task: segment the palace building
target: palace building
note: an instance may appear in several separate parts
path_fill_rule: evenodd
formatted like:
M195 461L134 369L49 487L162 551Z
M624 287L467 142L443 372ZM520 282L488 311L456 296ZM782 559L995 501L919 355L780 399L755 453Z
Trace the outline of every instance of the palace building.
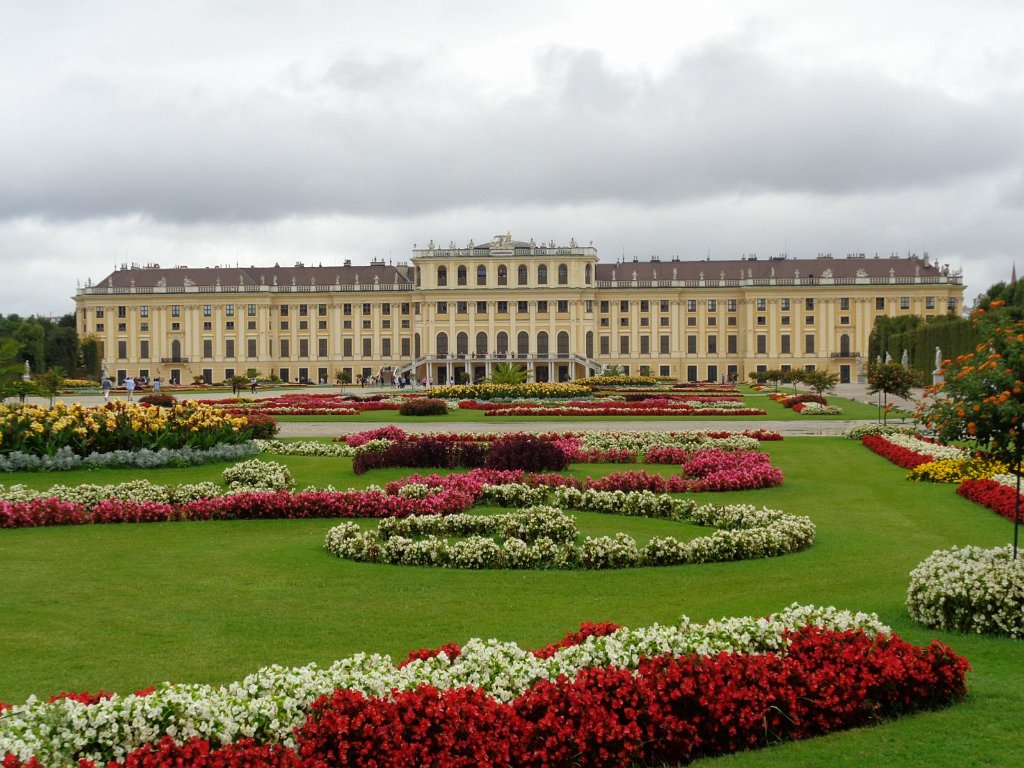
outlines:
M344 371L352 378L393 370L437 383L484 379L499 362L521 362L535 381L565 381L598 374L607 368L692 381L744 378L760 368L828 369L847 382L863 377L870 332L878 316L958 314L963 310L963 273L924 257L832 256L685 260L679 258L600 262L595 247L516 241L506 233L484 244L414 247L410 263L373 260L367 265L175 268L131 265L78 289L75 299L79 335L98 339L106 369L120 381L127 375L189 383L197 378L213 384L253 370L288 381L334 383Z

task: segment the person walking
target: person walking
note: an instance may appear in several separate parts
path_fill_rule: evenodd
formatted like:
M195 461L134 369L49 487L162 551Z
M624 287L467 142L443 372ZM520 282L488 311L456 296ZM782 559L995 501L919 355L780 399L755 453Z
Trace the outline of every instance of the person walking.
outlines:
M112 385L111 379L107 376L103 376L101 382L101 389L102 387L104 401L109 401L109 397Z
M250 384L251 386L251 394L256 395L258 386L258 381L257 377L252 377Z
M136 387L134 379L131 377L126 377L124 384L127 395L127 399L130 403L133 398L133 393Z

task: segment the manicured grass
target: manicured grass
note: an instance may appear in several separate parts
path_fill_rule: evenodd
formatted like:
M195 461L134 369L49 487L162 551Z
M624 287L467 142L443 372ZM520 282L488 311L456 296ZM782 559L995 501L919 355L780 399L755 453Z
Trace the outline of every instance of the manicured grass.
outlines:
M357 564L327 556L321 542L332 521L254 521L97 526L0 531L0 701L73 689L130 691L160 680L228 682L266 664L325 663L363 649L404 656L407 650L475 636L507 638L538 647L587 620L608 620L634 626L676 620L685 613L698 620L727 615L766 614L793 601L822 603L877 612L903 636L922 645L937 637L971 660L970 697L961 705L872 728L704 762L729 766L1006 765L1019 750L1019 713L1024 710L1024 693L1019 684L1024 648L1019 641L935 632L915 625L906 616L904 602L909 570L935 549L958 544L996 545L1008 542L1013 529L995 514L957 497L952 486L910 483L903 472L854 442L837 438L788 438L780 443L763 443L787 477L782 487L752 492L703 495L708 502L742 501L812 516L818 526L817 544L805 552L769 560L600 572L476 572ZM352 476L349 459L274 458L288 464L300 484L367 485L400 475L398 469ZM621 530L644 537L671 524L587 515L580 525L590 534ZM179 476L219 478L219 467L147 472L156 481ZM574 472L597 474L626 469L624 465L574 466ZM94 482L99 472L49 475L44 485L83 473Z

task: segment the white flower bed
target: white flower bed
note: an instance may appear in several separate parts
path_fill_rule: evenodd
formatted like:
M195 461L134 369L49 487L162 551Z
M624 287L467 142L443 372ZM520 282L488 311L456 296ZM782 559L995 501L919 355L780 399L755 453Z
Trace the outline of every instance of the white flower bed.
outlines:
M355 455L355 450L344 443L330 442L306 441L288 442L277 440L253 440L256 446L260 452L268 454L331 457L351 457Z
M724 450L756 450L760 447L758 439L738 434L722 438L711 437L706 433L698 431L681 432L595 431L580 434L581 447L585 450L607 451L615 449L625 450L642 457L651 447L676 447L690 451L713 448L720 448Z
M824 405L814 402L808 402L803 404L803 408L798 412L802 415L842 415L844 411L841 407L832 405Z
M999 473L992 476L991 479L1000 484L1016 489L1018 484L1018 477L1012 473L1008 472L1009 473Z
M239 463L225 469L222 474L223 478L233 493L272 491L279 490L290 490L294 485L294 481L287 467L276 462L269 462L258 459L253 459L248 461Z
M577 544L578 532L574 519L555 506L535 506L510 514L487 516L474 515L426 516L382 520L374 531L348 521L329 530L323 547L334 556L364 562L456 568L571 568L598 569L672 565L770 557L804 549L813 542L816 527L809 518L749 505L697 505L692 501L649 492L600 491L557 488L553 492L554 503L562 507L605 513L661 518L719 528L712 534L685 542L669 537L656 537L643 547L624 532L612 537L587 538ZM528 497L536 500L535 489L517 485L500 494L504 500ZM494 501L500 492L488 485L484 497ZM458 540L445 539L451 536L466 537Z
M884 435L890 443L923 454L928 455L937 460L962 458L968 455L967 451L953 446L941 445L923 440L908 434L894 433Z
M889 425L877 423L873 424L867 424L857 425L848 429L845 433L846 438L858 441L865 435L881 435L886 436L898 434L911 435L916 431L914 427L903 425Z
M965 632L1008 635L1015 638L1024 638L1024 559L1012 560L1011 546L992 549L965 546L935 551L911 572L907 600L908 611L912 619L929 627Z
M461 655L451 661L443 654L398 668L387 655L360 653L339 661L324 669L314 664L296 668L269 666L227 686L161 683L150 695L117 696L88 706L66 698L48 704L33 697L0 717L0 754L12 753L24 761L35 755L46 767L74 766L81 757L102 763L121 759L130 751L169 733L179 744L196 735L225 745L244 737L294 746L294 729L302 724L312 701L339 688L379 696L428 684L443 690L474 685L502 702L510 702L539 680L574 676L582 669L597 667L635 668L641 658L670 654L760 653L785 649L787 630L812 624L836 630L861 629L872 635L891 632L875 615L795 604L769 618L738 617L698 624L683 616L678 626L654 625L631 630L625 627L605 637L589 637L579 645L562 649L544 660L513 643L473 638L463 645Z

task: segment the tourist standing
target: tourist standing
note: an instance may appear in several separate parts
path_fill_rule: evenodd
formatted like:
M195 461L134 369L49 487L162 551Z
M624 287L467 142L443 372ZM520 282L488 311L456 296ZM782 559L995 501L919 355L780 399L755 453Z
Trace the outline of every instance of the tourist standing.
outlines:
M136 387L134 379L131 377L126 377L124 384L127 394L127 399L130 403L133 398L133 393Z

